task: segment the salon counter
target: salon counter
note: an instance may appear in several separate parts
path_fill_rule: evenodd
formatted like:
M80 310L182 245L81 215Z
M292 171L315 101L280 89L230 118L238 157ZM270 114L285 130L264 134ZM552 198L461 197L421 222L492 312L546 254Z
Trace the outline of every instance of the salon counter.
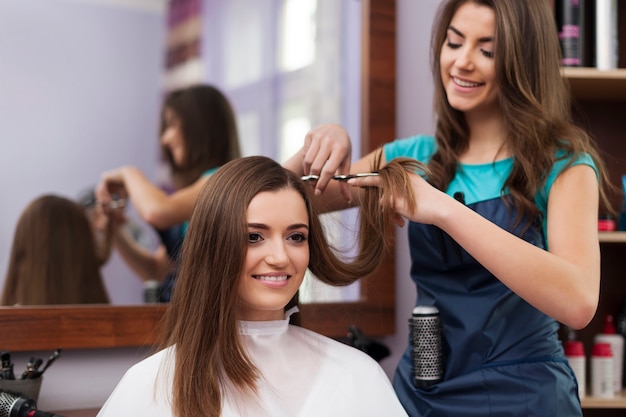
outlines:
M162 305L146 306L64 306L0 307L0 334L4 335L2 348L9 351L17 372L21 372L31 357L46 358L57 348L62 348L61 355L44 374L37 404L42 411L59 410L60 416L95 416L124 374L131 366L153 353L160 322L166 307Z

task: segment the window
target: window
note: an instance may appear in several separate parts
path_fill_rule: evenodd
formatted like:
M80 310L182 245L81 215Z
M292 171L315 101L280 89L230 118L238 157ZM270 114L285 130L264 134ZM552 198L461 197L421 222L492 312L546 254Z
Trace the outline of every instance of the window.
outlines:
M356 0L207 0L203 3L201 55L205 81L219 85L233 103L237 116L243 155L262 154L283 162L301 147L307 132L314 126L324 123L339 123L347 128L352 137L359 138L360 44L360 2ZM358 283L349 288L327 287L317 282L308 280L302 287L302 301L349 301L359 299ZM352 230L354 213L323 215L327 231ZM355 233L328 233L334 245L344 248L351 246L344 238ZM360 150L356 140L353 151L358 155Z

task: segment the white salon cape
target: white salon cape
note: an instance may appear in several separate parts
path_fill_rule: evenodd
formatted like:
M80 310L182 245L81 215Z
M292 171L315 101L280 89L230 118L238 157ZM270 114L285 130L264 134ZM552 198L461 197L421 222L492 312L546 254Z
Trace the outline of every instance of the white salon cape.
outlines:
M251 359L260 371L261 377L258 381L258 396L229 388L223 394L222 417L408 417L396 396L389 380L378 363L361 351L298 326L289 325L287 320L259 322L240 321L240 333ZM97 417L119 417L132 416L173 417L170 402L174 361L173 348L168 348L153 355L135 365L128 370L100 411ZM155 382L158 375L160 387L155 393ZM202 416L202 404L198 404L198 417Z

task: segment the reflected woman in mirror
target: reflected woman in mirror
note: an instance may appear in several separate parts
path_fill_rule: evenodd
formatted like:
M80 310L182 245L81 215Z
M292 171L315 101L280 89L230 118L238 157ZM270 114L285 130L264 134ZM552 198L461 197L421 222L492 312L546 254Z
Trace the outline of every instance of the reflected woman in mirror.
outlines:
M161 116L160 142L164 158L170 171L172 189L167 191L147 178L137 167L125 166L103 173L96 189L97 200L105 208L115 199L123 199L131 203L143 221L154 227L161 238L161 244L154 252L135 242L125 228L118 228L114 241L114 246L127 264L144 282L158 282L160 286L160 301L169 302L175 278L178 253L186 232L187 223L200 190L209 176L225 163L240 156L237 130L233 111L226 97L215 87L207 85L198 85L172 92L165 99ZM126 221L122 214L115 218L120 225Z
M198 199L182 250L181 267L172 301L167 314L160 351L134 366L127 372L99 413L99 417L138 415L187 417L206 416L306 417L329 416L355 417L406 416L386 375L378 363L361 351L298 326L297 294L307 268L319 279L331 285L347 285L369 274L379 265L385 250L385 235L393 224L392 211L378 207L380 201L392 201L375 188L364 198L361 223L362 238L357 255L346 261L327 243L309 188L294 174L268 158L255 155L227 163L207 181ZM381 180L393 183L387 190L403 188L405 169L391 163L381 175Z
M53 195L46 195L36 199L27 206L18 220L13 241L1 304L5 306L20 305L79 304L109 303L109 298L101 277L100 268L107 260L113 228L107 227L108 237L98 245L90 222L84 209L77 203L67 198Z

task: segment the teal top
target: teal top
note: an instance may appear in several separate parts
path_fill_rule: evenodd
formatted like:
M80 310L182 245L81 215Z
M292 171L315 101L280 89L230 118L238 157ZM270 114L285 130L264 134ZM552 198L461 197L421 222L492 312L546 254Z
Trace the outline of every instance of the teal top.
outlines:
M459 191L464 193L465 204L469 205L477 202L484 201L508 194L507 190L502 191L504 183L512 170L514 161L512 157L485 164L459 164L456 175L445 191L448 195L452 196ZM418 135L396 140L384 145L384 153L387 162L398 157L410 157L426 164L437 150L436 140L433 136L425 135ZM556 160L544 184L535 196L535 203L543 215L543 227L544 235L547 239L547 211L548 197L552 186L558 175L562 173L570 160L563 151L557 151ZM582 154L577 156L571 165L587 165L592 167L598 176L597 168L590 155Z

